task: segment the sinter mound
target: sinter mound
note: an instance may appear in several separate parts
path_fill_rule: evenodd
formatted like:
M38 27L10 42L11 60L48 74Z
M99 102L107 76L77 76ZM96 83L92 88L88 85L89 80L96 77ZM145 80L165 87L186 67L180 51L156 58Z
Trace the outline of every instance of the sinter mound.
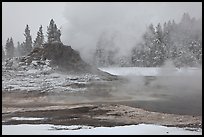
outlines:
M46 59L50 60L50 65L60 71L66 72L81 73L89 73L98 75L104 78L111 79L116 79L116 76L114 76L105 72L101 71L95 67L92 66L83 61L80 56L79 52L76 51L69 46L63 45L63 43L47 43L42 46L43 47L34 48L32 52L27 56L24 59L28 65L34 60L46 60Z

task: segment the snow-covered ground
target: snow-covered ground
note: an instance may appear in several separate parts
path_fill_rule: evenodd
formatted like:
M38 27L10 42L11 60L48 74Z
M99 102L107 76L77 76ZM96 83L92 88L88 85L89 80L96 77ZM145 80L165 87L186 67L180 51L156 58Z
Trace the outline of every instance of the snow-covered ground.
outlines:
M64 74L56 72L54 68L50 67L50 60L44 60L37 61L33 60L30 65L23 64L23 62L19 62L15 59L9 61L11 65L12 63L12 67L7 67L4 62L2 65L2 90L5 91L20 91L18 90L30 91L53 92L62 91L69 92L84 91L86 90L85 86L79 88L74 85L81 84L86 84L92 80L97 80L101 79L96 75L90 74ZM181 75L185 74L186 75L193 74L199 70L198 68L180 68L180 69L170 66L166 66L161 68L149 67L116 67L98 68L101 70L109 73L114 75L127 76L169 76Z
M159 75L166 76L170 76L186 74L190 74L194 73L200 69L196 68L175 68L171 67L169 68L149 67L107 67L105 68L98 68L101 70L109 73L114 75L127 76L161 76Z
M96 127L96 128L88 126L75 126L77 125L69 126L65 126L45 124L43 125L35 125L24 124L20 125L3 125L2 130L2 134L5 135L202 135L202 129L196 129L198 130L187 128L189 129L173 127L168 127L164 126L147 124L131 125L126 126L106 127Z
M94 79L100 79L96 76L98 75L84 74L77 74L79 75L73 74L64 74L56 72L53 68L50 67L49 60L45 60L47 61L41 61L42 64L45 64L43 65L38 65L35 60L31 62L31 65L27 66L26 65L18 66L16 62L14 60L13 67L12 68L8 68L3 65L2 66L2 90L11 91L17 91L21 90L28 91L33 91L50 92L55 91L53 92L61 91L72 92L79 91L83 91L87 88L77 88L75 85L75 88L72 88L71 85L78 84L85 84Z

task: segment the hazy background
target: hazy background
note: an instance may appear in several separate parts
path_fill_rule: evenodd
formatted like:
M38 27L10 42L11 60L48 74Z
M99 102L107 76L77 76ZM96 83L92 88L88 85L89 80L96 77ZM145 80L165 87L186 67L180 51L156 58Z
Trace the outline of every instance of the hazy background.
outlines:
M46 34L47 27L51 18L53 18L58 27L62 29L62 42L66 45L71 45L75 49L80 51L82 57L86 60L91 59L97 42L102 33L110 37L114 35L114 42L116 47L120 47L121 54L126 54L135 44L141 40L141 36L149 24L152 23L155 25L160 22L163 26L164 21L172 20L174 19L176 23L179 22L184 12L188 12L193 17L202 18L202 3L200 2L137 2L126 3L122 2L115 3L113 2L92 2L88 3L78 2L39 2L2 2L2 43L4 46L8 37L13 37L15 45L18 41L23 42L25 38L24 38L23 34L27 23L30 26L32 38L34 41L38 29L40 25L43 25L44 34Z

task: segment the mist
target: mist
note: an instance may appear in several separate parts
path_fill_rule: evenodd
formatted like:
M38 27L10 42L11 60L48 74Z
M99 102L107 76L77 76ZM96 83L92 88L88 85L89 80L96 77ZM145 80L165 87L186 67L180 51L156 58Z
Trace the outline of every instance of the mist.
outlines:
M119 97L128 97L132 99L140 100L149 99L165 99L171 97L171 96L176 97L180 97L184 99L196 97L198 97L198 100L201 99L202 93L202 67L198 68L181 68L179 69L174 66L172 61L168 59L165 63L161 68L159 68L157 76L140 76L128 75L124 77L127 79L127 83L123 85L119 85L118 90L114 93L113 94Z
M162 24L166 21L171 20L175 20L175 22L179 22L184 12L188 12L192 16L196 18L202 18L202 5L199 3L187 3L178 2L174 3L172 2L150 3L152 2L145 3L141 2L125 3L113 3L99 2L95 3L89 2L91 3L67 3L64 14L64 16L68 22L64 25L64 29L62 38L65 43L69 43L73 48L79 51L83 59L89 62L93 61L92 60L94 51L96 47L97 42L102 34L104 35L108 35L107 37L114 35L114 44L116 48L119 48L119 55L126 55L130 53L131 48L141 41L141 37L144 32L148 26L152 23L156 26L158 22Z

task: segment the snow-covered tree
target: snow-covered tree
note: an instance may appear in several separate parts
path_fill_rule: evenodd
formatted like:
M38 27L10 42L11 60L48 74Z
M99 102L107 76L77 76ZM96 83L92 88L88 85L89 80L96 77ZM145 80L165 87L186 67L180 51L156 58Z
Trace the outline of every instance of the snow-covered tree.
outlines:
M21 52L22 48L21 46L22 46L18 40L17 45L17 47L15 49L15 56L18 57L22 56L21 54L22 50Z
M54 32L55 34L54 30L54 26L55 24L53 19L51 19L49 26L50 27L47 27L48 43L52 43L50 42L54 41Z
M6 56L5 57L5 53L3 47L2 48L2 61L4 61Z
M202 23L201 19L197 20L195 18L191 18L188 13L184 13L182 18L180 22L176 23L173 19L173 21L168 21L168 23L165 22L162 29L161 25L159 24L154 28L152 24L147 28L147 30L143 36L143 42L138 44L137 45L137 46L133 48L131 57L132 59L132 63L136 66L149 66L161 66L166 60L171 59L172 59L176 66L191 66L199 64L202 64Z
M142 50L141 52L137 51L138 54L139 52L139 58L140 62L143 62L143 65L147 67L152 66L154 63L155 65L155 57L154 59L156 52L155 54L155 49L156 35L156 31L152 23L151 25L150 23L149 27L148 27L146 32L143 36L143 38L144 42L139 44L140 50ZM141 55L142 54L144 55Z
M100 36L96 45L96 50L94 56L94 64L97 66L104 66L102 67L106 66L115 65L116 61L116 54L118 53L118 49L115 46L114 40L115 36L115 34L113 33L103 32Z
M155 59L155 64L153 65L158 66L164 65L163 64L166 58L166 46L164 42L163 41L163 31L161 26L160 23L159 23L156 28L155 39L156 37L154 45L155 48L154 53L155 51L154 61Z
M21 43L19 42L17 46L18 55L21 56L25 56L26 55L25 52L25 48L24 50L25 44L25 42Z
M37 47L41 47L44 42L44 37L42 27L42 25L41 25L38 32L37 31L37 36L34 42L33 46L34 48Z
M26 24L25 34L24 32L25 40L25 41L23 45L23 53L22 51L23 55L26 55L30 53L32 49L32 38L30 32L29 26L27 25Z
M60 29L58 29L56 24L55 23L54 30L55 30L54 33L55 31L54 36L54 41L61 42L60 36L61 38L61 33Z
M123 55L125 56L118 56L116 60L116 62L117 66L124 67L128 67L132 66L131 63L131 57L126 55L127 56Z
M143 67L150 66L150 62L149 59L150 61L149 57L150 59L149 53L150 55L149 49L151 48L146 49L145 51L144 46L143 44L138 44L136 48L135 46L132 50L131 57L131 62L134 66L139 67Z
M60 29L58 29L56 24L55 23L53 19L51 19L49 26L47 28L48 42L47 40L48 43L57 42L61 42L60 38L61 34L61 33Z
M15 50L13 40L11 36L10 40L8 37L6 44L5 51L6 49L6 58L13 58L14 56L14 48Z
M137 66L141 66L141 65L146 67L155 66L159 66L163 64L164 60L165 53L164 48L165 50L165 46L162 41L163 35L162 29L160 23L155 29L153 25L154 24L150 24L146 32L143 36L143 43L138 44L137 47L134 48L132 54L132 62Z

